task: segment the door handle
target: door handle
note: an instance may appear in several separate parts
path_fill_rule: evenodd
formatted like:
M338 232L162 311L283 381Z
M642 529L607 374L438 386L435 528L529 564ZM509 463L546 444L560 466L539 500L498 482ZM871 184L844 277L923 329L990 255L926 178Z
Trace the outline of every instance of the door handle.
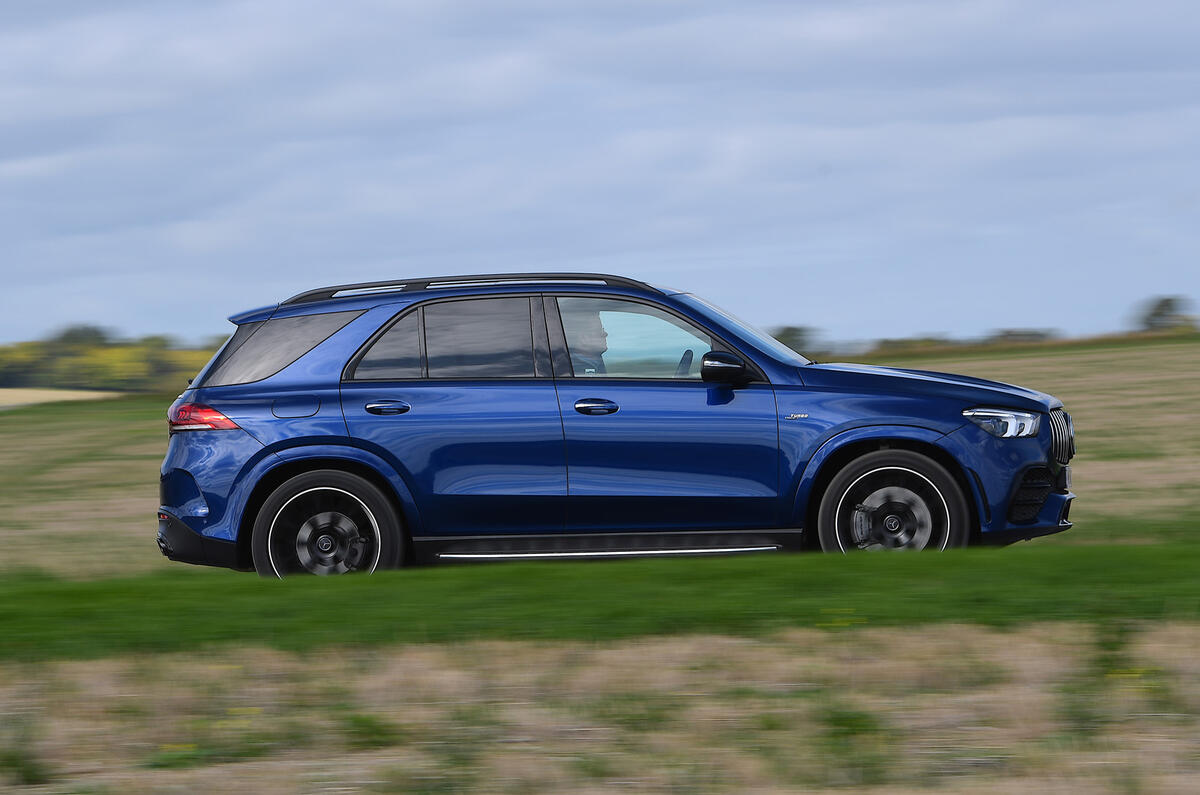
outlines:
M398 400L381 400L366 404L365 409L368 413L379 415L397 415L405 413L409 411L411 407L408 403Z
M574 407L577 412L587 415L598 415L611 414L617 412L619 407L616 403L605 399L593 398L585 398L575 402Z

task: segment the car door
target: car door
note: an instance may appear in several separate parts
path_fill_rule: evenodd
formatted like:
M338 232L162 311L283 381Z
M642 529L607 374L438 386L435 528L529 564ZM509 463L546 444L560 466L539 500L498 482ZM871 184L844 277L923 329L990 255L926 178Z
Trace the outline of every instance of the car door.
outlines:
M707 330L661 306L634 299L592 295L546 296L547 320L554 352L555 376L566 443L569 488L567 530L587 532L687 529L739 529L777 526L779 505L778 424L773 388L763 381L738 388L701 381L700 360L710 349L732 350Z
M342 405L351 438L390 460L406 480L419 506L423 536L444 535L559 532L563 527L567 489L562 427L550 367L541 297L505 295L428 302L400 314L348 368L342 387Z

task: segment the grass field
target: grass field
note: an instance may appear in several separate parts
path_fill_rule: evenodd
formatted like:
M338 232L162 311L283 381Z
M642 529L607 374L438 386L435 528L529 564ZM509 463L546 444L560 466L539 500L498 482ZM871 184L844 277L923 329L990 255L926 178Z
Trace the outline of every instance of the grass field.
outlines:
M37 792L144 793L156 792L637 793L939 792L943 793L1194 792L1199 765L1196 725L1200 699L1199 628L1194 622L1146 624L1031 624L1003 630L951 625L831 631L791 629L756 638L695 634L597 643L478 641L369 649L345 645L303 655L251 646L183 654L126 655L95 661L0 665L0 774Z
M1200 547L1193 535L1200 512L1200 428L1191 420L1200 394L1200 342L1170 340L1135 344L1052 347L887 363L970 374L1028 385L1061 396L1075 416L1079 443L1073 532L1012 547L918 556L763 556L754 558L443 567L386 573L372 578L278 582L164 562L153 543L158 465L164 449L166 396L49 404L0 410L0 715L0 782L57 792L150 792L178 790L453 792L625 792L971 791L1195 791L1200 785Z
M232 572L192 570L81 582L12 574L0 578L0 604L21 606L0 615L0 659L90 658L122 653L191 651L222 644L259 644L299 652L332 646L471 641L480 639L605 641L639 636L694 633L760 636L789 627L843 628L958 622L1002 627L1041 621L1200 620L1200 544L1119 547L979 549L932 555L842 557L792 554L716 559L462 565L387 572L370 577L275 582Z
M104 576L160 568L163 564L153 540L158 492L158 467L167 445L165 412L171 398L138 396L83 403L48 403L0 412L0 533L7 548L0 569L40 569L79 577Z

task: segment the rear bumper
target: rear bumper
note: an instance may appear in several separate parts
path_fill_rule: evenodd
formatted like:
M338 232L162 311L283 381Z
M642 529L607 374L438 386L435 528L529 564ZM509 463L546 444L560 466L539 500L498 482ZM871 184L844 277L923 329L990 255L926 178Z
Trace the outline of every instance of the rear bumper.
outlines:
M194 532L179 518L160 510L158 516L157 543L162 554L173 561L235 569L243 568L239 563L237 544L233 542L210 538Z

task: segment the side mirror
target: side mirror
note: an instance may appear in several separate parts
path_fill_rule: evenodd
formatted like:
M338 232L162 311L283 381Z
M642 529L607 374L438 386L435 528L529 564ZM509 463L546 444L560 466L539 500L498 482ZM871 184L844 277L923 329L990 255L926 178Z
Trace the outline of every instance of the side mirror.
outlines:
M740 385L746 383L750 380L745 362L739 357L730 353L719 351L711 351L703 355L700 372L703 381L710 383L724 383L734 385Z

